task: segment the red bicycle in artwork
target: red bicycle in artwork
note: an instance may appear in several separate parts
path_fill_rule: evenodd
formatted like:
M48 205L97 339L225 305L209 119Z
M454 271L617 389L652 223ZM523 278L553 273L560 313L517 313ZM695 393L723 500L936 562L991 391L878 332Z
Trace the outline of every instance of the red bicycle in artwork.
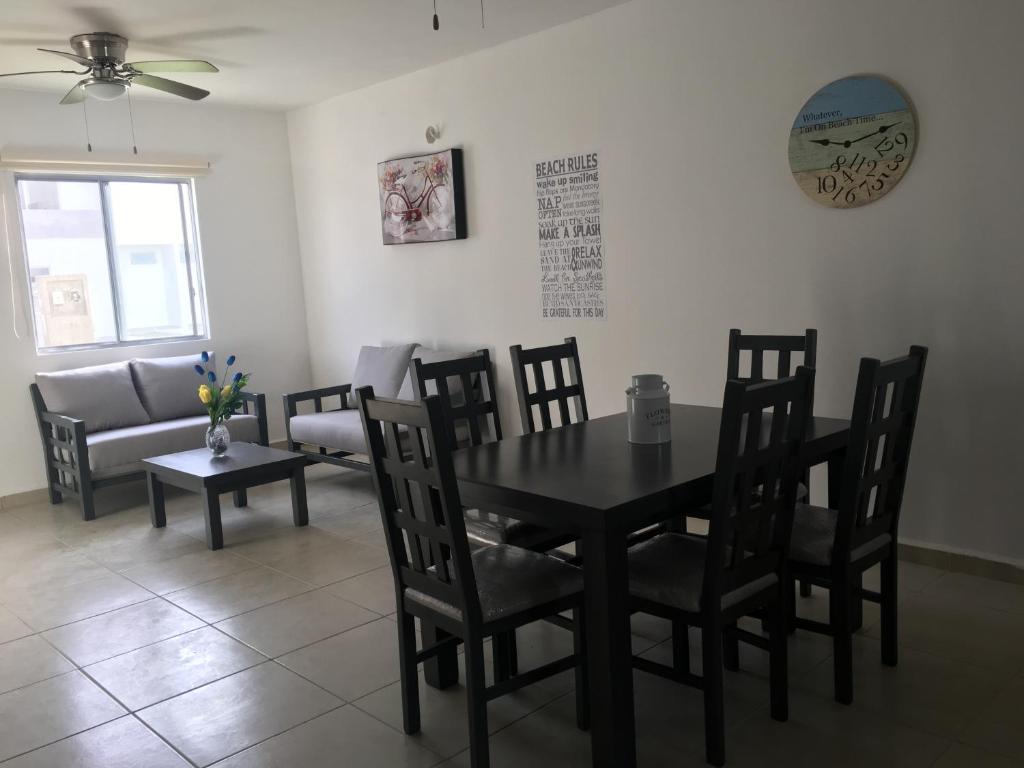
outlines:
M437 189L442 186L447 178L447 165L442 158L437 157L429 164L425 161L416 161L412 173L405 176L399 166L389 166L382 175L381 182L387 192L384 203L385 215L396 221L411 223L418 222L442 206ZM420 177L422 181L417 191L410 192L409 180L413 177Z

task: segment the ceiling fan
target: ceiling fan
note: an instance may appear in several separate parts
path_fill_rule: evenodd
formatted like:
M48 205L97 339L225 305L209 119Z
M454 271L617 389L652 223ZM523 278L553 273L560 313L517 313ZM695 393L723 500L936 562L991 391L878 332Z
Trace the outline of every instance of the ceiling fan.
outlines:
M125 94L132 85L141 85L193 100L200 100L209 95L208 91L179 82L150 74L156 72L219 72L218 68L208 62L200 60L167 60L124 63L128 42L127 38L113 33L99 32L75 35L69 39L74 53L42 48L38 50L64 57L87 68L82 70L51 70L0 74L0 77L53 73L72 74L84 77L59 102L64 105L80 103L88 97L106 101L114 100Z

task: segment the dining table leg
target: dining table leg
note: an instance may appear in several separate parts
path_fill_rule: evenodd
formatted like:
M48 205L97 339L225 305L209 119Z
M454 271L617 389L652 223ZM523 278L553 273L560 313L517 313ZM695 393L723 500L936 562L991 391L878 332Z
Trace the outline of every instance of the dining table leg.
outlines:
M636 755L631 636L628 602L628 563L625 533L596 531L586 533L583 538L586 555L583 562L585 592L587 645L590 693L590 727L592 750L592 763L595 768L636 768Z

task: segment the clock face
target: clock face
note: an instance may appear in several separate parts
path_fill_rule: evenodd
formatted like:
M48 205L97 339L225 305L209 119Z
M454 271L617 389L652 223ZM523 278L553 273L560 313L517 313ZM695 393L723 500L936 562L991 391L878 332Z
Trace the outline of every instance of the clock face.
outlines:
M820 204L835 208L855 208L878 200L893 189L907 171L916 147L916 119L907 101L893 84L881 78L857 76L840 79L822 88L807 101L794 122L789 138L789 160L794 179L807 196Z

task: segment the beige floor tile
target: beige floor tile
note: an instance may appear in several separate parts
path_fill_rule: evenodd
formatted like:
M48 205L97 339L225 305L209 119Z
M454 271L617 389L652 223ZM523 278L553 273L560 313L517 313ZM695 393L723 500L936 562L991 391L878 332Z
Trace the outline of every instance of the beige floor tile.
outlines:
M40 636L34 635L15 640L0 645L0 694L8 691L35 683L73 670L75 666L55 650Z
M925 594L960 605L976 605L1017 614L1024 614L1024 585L1015 584L959 573L946 573L941 579L933 582L924 589Z
M264 567L256 567L165 595L166 599L208 622L216 622L310 590L310 585Z
M318 586L322 586L376 569L388 563L388 556L385 550L350 540L335 539L329 542L311 548L307 551L269 559L268 566L294 577Z
M901 560L898 566L898 593L901 598L913 593L921 591L931 586L946 573L940 569ZM876 591L880 590L880 565L876 565L865 572L863 582L866 588Z
M285 528L266 536L232 547L232 554L269 566L275 561L291 557L302 557L321 547L342 543L340 538L312 526Z
M190 553L206 551L205 542L166 527L156 528L150 527L132 531L132 533L119 538L92 543L77 550L90 559L111 570L118 572L132 567L153 563L157 563Z
M0 643L5 643L28 635L33 634L33 630L13 613L0 605ZM0 592L0 602L4 597Z
M269 509L257 507L258 499L250 498L250 506L243 508L233 508L229 495L221 498L223 538L225 547L230 551L234 547L246 542L270 535L283 528L294 527L290 509ZM168 528L205 542L205 520L202 514L188 516L174 522L168 521ZM195 502L197 509L200 503L197 496Z
M150 600L57 628L44 633L44 637L79 666L85 666L168 638L203 626L203 622L176 606L160 598Z
M329 532L342 538L350 539L363 536L367 534L384 530L377 501L362 506L342 511L333 511L311 519L311 525Z
M346 701L352 701L399 680L398 644L396 623L385 619L380 619L282 656L278 659L280 663Z
M38 631L50 629L153 598L153 594L119 575L109 574L84 583L48 589L32 589L2 596L3 603L26 623Z
M75 671L0 695L0 760L18 755L119 717L126 711L80 672Z
M216 768L279 768L283 766L300 766L304 768L334 768L343 762L345 768L425 768L437 764L439 757L417 745L415 740L397 732L350 705L330 712L223 761Z
M385 566L329 585L324 588L331 593L383 615L394 613L396 609L394 578L390 565Z
M264 656L211 627L204 627L110 659L88 667L85 671L129 709L135 711L194 689L266 661Z
M1024 762L1015 760L964 744L955 743L944 753L934 765L933 768L1022 768Z
M377 614L320 590L295 596L218 623L217 628L249 645L265 655L275 657L377 619Z
M140 718L199 766L205 766L278 734L339 706L341 701L273 662L267 662L138 712Z
M155 593L161 595L193 586L254 567L254 563L224 550L211 551L203 547L201 551L193 552L162 561L135 566L122 571L122 575Z
M4 764L4 768L187 768L190 764L134 717L126 716L31 752Z
M77 585L110 574L107 569L91 560L81 553L70 548L64 548L24 558L19 557L11 558L4 566L6 573L0 579L0 595L30 590L55 589Z
M960 735L960 740L970 745L1024 762L1024 708L1020 705L1024 697L1024 675L1016 679L986 706L980 708L975 716Z

